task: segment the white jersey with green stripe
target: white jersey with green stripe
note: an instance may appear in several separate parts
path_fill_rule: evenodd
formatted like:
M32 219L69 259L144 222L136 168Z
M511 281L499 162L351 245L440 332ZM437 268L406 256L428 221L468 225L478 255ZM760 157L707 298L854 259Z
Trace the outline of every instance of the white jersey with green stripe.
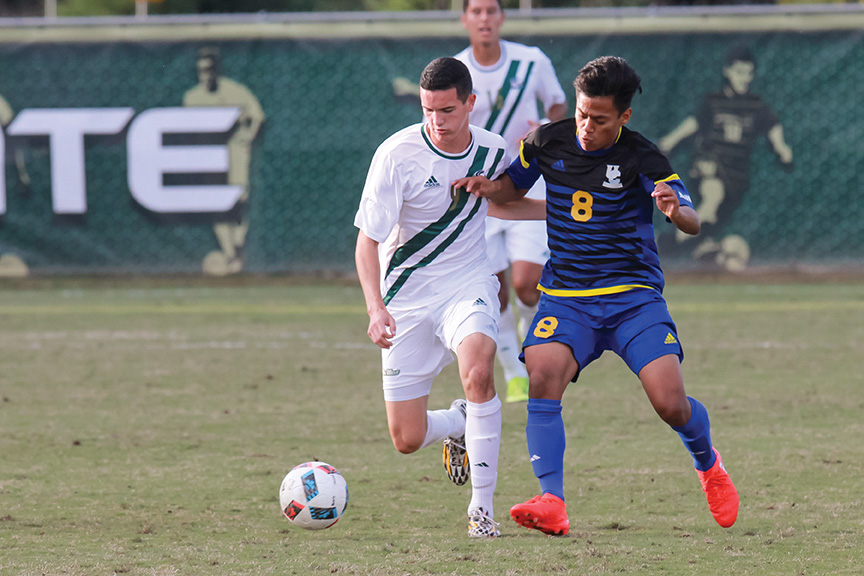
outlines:
M477 100L469 118L471 123L503 136L507 143L510 156L515 158L518 154L519 143L540 119L537 102L541 102L545 111L554 105L566 102L566 96L558 80L550 59L537 47L501 40L501 56L498 62L490 66L483 66L477 63L470 46L455 56L469 67Z
M378 242L382 277L381 289L385 304L403 307L417 306L418 302L451 294L455 286L463 286L473 279L493 274L486 253L484 232L488 201L470 195L463 189L453 189L450 183L462 177L480 175L494 180L510 163L505 141L498 135L471 125L472 141L466 150L457 154L446 153L436 148L427 135L424 122L407 127L391 136L380 145L372 160L354 223L366 236Z

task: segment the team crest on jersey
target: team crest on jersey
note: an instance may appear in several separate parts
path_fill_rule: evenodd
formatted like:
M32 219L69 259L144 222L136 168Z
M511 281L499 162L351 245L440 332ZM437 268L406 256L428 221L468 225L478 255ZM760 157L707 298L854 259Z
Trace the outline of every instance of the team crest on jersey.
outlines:
M456 188L452 185L449 187L449 191L451 199L451 203L449 207L448 206L448 211L455 209L461 192L466 191L465 187Z
M606 180L603 184L604 187L611 189L621 189L623 185L620 180L621 176L620 165L607 165L606 174Z

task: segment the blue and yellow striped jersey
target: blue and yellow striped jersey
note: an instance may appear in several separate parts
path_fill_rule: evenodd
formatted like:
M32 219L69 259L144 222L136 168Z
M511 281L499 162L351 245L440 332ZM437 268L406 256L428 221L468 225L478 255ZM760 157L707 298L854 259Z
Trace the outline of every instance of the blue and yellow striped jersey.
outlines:
M613 145L609 149L585 152L578 143L576 121L572 118L539 127L524 138L519 155L506 171L518 189L528 189L541 174L547 183L547 223L550 257L544 268L539 287L542 291L555 296L588 296L615 293L639 287L652 288L662 292L664 281L654 236L653 218L655 202L651 194L657 182L665 181L678 192L681 205L692 207L692 202L686 189L666 158L653 144L641 135L624 127Z

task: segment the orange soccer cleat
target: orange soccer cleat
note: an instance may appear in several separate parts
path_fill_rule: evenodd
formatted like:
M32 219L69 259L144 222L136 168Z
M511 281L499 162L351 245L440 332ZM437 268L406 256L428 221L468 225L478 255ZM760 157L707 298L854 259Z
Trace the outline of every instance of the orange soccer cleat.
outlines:
M533 497L526 502L514 505L510 511L511 517L519 524L527 528L538 530L548 535L561 536L569 533L569 521L566 511L566 504L561 498L549 493Z
M713 466L707 471L696 470L707 499L710 510L714 518L721 527L727 528L732 526L737 518L739 507L739 496L736 489L723 465L721 457L718 451L714 449L716 460Z

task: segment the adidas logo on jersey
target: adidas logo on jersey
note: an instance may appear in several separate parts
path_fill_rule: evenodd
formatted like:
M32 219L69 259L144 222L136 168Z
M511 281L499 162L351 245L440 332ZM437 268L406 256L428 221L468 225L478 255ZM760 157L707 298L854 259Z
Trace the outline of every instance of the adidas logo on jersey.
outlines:
M424 185L424 189L428 189L428 188L440 186L439 182L437 180L433 175L428 179Z
M474 301L473 306L487 306L486 302L481 298L478 298Z
M677 339L675 337L672 333L667 333L667 336L664 342L664 344L673 344L677 343Z
M553 163L551 167L556 170L563 172L565 172L565 168L564 164L563 159L560 159Z

